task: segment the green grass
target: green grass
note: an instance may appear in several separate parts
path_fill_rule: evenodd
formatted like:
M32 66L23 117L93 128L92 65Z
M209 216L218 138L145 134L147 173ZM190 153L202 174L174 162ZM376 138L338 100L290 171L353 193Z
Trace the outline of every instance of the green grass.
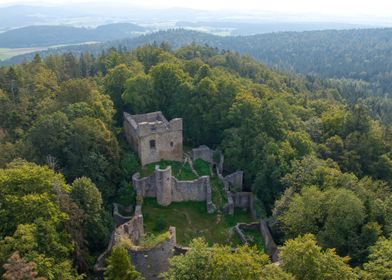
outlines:
M264 242L262 237L260 231L256 230L244 230L243 233L245 234L246 238L248 241L250 246L256 246L259 251L264 252Z
M232 228L239 222L250 223L252 219L249 212L240 210L236 211L234 216L223 215L219 218L217 213L208 215L205 202L188 202L174 203L166 207L158 205L155 198L145 198L143 204L143 211L145 230L148 233L159 234L160 232L155 230L156 226L156 222L160 217L164 218L168 225L176 227L177 243L184 246L188 245L191 240L197 237L204 237L210 246L214 243L224 244L234 246L241 244Z
M193 161L193 166L197 173L201 176L211 176L211 172L210 168L209 163L206 162L200 159L196 159L198 160Z
M154 247L159 244L162 243L170 238L170 235L166 228L166 231L162 232L164 233L156 234L148 233L144 235L138 247L143 248L141 249L146 249Z
M223 183L221 182L217 176L212 176L214 177L210 177L210 179L212 190L212 200L215 205L218 209L221 209L224 205L226 201L226 195L225 195Z
M172 168L172 175L178 179L181 180L192 180L197 179L197 177L192 171L188 163L185 164L180 162L162 160L158 163L152 163L145 166L140 169L140 174L141 178L146 177L150 175L154 172L156 164L157 165L159 165L161 169L165 169L166 167L171 166Z

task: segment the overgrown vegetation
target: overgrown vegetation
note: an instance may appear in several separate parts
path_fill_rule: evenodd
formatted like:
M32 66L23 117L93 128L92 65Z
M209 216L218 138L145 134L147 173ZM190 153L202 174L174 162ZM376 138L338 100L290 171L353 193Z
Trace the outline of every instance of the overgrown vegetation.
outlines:
M208 163L200 159L196 159L198 160L193 161L193 166L199 176L211 176L211 172L210 167Z
M325 275L351 275L352 269L345 263L347 254L355 270L382 279L391 269L381 270L376 264L385 261L379 252L388 248L391 231L392 136L390 127L373 115L374 108L366 101L355 99L355 90L342 91L337 83L326 83L307 77L288 76L269 69L247 57L232 52L192 45L173 51L165 44L160 47L148 45L131 52L111 50L96 57L84 54L77 58L70 54L42 59L37 56L32 62L0 69L0 243L0 263L5 264L17 250L26 265L34 261L39 276L51 279L75 279L82 273L90 273L95 258L107 243L111 226L107 218L111 203L126 199L131 187L131 176L138 168L137 159L126 147L121 131L121 112L139 113L160 110L169 118L182 117L184 125L184 143L193 147L202 144L222 149L228 170L244 170L245 182L257 198L260 213L272 214L271 223L276 238L282 244L287 241L291 249L286 251L286 261L293 266L285 269L296 277L316 263L316 279L324 279ZM193 237L204 236L209 243L230 244L232 236L229 229L238 222L250 222L249 213L236 213L234 217L216 214L207 215L205 203L174 203L168 207L159 206L148 198L143 203L147 233L163 227L155 224L162 214L166 223L177 227L179 244L188 244ZM180 179L196 178L188 165L176 164L172 173ZM296 262L305 252L316 252L308 267ZM322 270L330 261L336 261L333 272ZM221 194L222 187L212 179L215 193ZM225 201L214 195L214 201L220 206ZM195 163L200 172L206 172L206 167Z
M261 235L259 230L242 230L250 246L255 246L259 252L265 252L264 249L264 241L262 236Z
M163 217L167 225L176 227L177 239L177 243L186 247L192 239L199 237L204 237L207 242L211 245L215 243L224 244L235 246L238 245L233 228L239 222L252 222L249 212L237 209L234 216L216 214L208 214L206 208L205 202L175 202L168 206L162 206L158 204L154 198L145 198L143 202L143 212L145 228L146 232L156 234L167 230L168 226L158 231L155 223Z
M190 166L189 163L176 162L174 161L161 160L159 163L154 163L148 164L141 168L140 170L140 174L141 178L147 177L151 175L154 171L156 166L158 165L161 169L165 169L170 166L172 170L172 176L176 177L179 180L193 180L199 178L192 171Z

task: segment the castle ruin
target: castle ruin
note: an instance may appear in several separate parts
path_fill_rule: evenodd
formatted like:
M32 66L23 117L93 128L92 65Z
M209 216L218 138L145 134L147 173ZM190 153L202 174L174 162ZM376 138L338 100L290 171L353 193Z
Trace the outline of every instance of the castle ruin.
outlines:
M100 279L106 268L106 260L110 255L113 247L121 245L124 239L129 240L127 249L129 257L136 270L140 272L145 279L152 280L159 280L161 273L167 271L169 264L169 259L175 255L187 253L188 248L179 246L176 242L176 228L171 226L163 239L159 238L152 244L143 243L145 236L142 209L143 199L137 199L133 216L124 216L119 213L120 204L114 204L113 215L116 227L112 234L107 250L100 255L94 269ZM134 150L139 156L142 165L157 162L161 160L183 161L182 118L174 119L168 122L160 111L146 114L132 115L124 112L124 129L126 138ZM238 223L234 229L243 243L250 243L243 231L250 230L258 230L262 236L265 244L266 251L274 262L278 261L278 249L273 240L266 221L259 218L254 207L254 197L252 193L243 191L243 171L238 171L223 177L224 155L219 151L215 151L204 145L197 148L192 149L192 159L202 159L210 164L210 169L214 169L219 179L223 184L223 190L226 194L227 202L222 208L225 213L234 215L234 208L244 208L250 210L254 219L259 219L259 222L248 224ZM212 201L212 189L209 176L202 176L194 180L182 181L172 176L171 166L161 170L157 164L154 171L150 176L141 178L139 173L135 173L132 177L132 182L138 198L147 197L155 197L158 204L165 206L169 205L173 202L188 201L205 201L208 213L212 213L217 210ZM189 159L192 168L192 160Z
M165 118L161 111L151 113L132 115L124 112L124 129L127 140L133 149L138 155L142 166L162 160L183 161L183 153L182 118L176 118L169 121Z
M165 169L160 169L158 165L157 165L153 174L147 177L141 178L139 173L135 173L132 178L133 185L136 191L137 197L152 197L157 199L157 203L163 206L169 206L172 202L191 201L205 201L208 213L213 213L216 208L212 201L212 190L209 176L202 176L194 180L182 181L172 176L172 170L170 166Z

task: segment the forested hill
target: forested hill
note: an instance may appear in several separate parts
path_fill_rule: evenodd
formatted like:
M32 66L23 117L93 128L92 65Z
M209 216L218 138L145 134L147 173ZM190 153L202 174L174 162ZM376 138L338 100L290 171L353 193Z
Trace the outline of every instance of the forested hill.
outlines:
M373 88L380 94L392 92L392 29L365 29L336 31L332 30L326 31L286 32L237 37L221 37L199 32L184 30L173 30L162 32L91 46L77 46L47 51L42 54L59 53L70 51L74 53L87 52L98 54L107 48L120 46L130 49L147 43L162 42L166 41L175 48L194 42L198 44L205 44L222 49L228 49L238 51L242 54L247 54L273 67L277 67L283 70L316 75L326 78L337 78L360 79L372 83ZM5 63L17 63L25 59L30 59L34 56L30 55L17 57Z
M145 31L145 28L131 23L118 23L99 26L95 28L89 28L65 26L30 26L11 30L0 34L0 48L14 48L37 47L41 47L64 44L72 44L90 41L99 41L101 42L134 36L139 33Z
M106 249L113 226L108 216L113 202L129 205L136 204L131 175L140 170L136 155L130 152L121 132L121 112L142 113L160 110L169 119L182 116L184 144L190 148L205 144L224 153L226 170L244 170L244 185L255 194L254 205L264 219L268 214L275 241L283 245L280 256L283 265L274 268L294 276L283 278L273 271L266 272L270 277L262 277L262 271L257 270L255 276L244 278L243 274L221 279L288 279L292 280L337 279L391 279L392 223L392 134L390 126L385 125L372 116L369 104L361 100L350 107L341 96L351 89L330 85L309 77L294 77L279 73L247 57L202 46L192 45L172 51L163 44L160 48L148 45L129 52L111 50L95 57L88 54L75 58L72 54L42 58L36 56L32 62L0 69L0 275L7 275L21 267L48 280L75 280L83 273L93 279L92 269L97 256ZM181 267L196 268L203 276L207 269L197 263ZM263 264L245 265L242 260L235 268L252 269ZM231 254L216 259L230 262L224 268L233 267ZM255 255L246 247L242 258L248 261ZM174 279L194 279L191 275ZM203 256L195 259L208 263ZM298 262L304 254L307 260ZM303 271L312 271L304 276Z

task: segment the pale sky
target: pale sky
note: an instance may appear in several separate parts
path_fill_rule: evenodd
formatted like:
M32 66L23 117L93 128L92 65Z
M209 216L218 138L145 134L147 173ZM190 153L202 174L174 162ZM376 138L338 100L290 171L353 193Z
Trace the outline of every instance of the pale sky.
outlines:
M310 13L314 13L328 15L351 16L369 15L379 17L392 17L392 0L109 0L40 0L36 1L30 0L0 0L0 5L25 4L68 4L89 3L119 5L124 5L162 7L170 8L171 7L182 7L209 10L225 9L232 10L261 11L268 11L287 13L299 13L303 14Z

